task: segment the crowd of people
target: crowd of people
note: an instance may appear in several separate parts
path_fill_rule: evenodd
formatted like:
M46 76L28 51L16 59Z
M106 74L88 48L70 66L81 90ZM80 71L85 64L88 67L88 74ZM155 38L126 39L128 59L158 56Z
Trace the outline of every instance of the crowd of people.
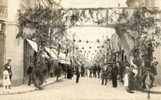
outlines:
M107 85L108 81L112 81L112 84L115 89L117 86L117 81L119 72L118 65L114 63L107 63L109 64L105 64L101 66L99 65L94 64L94 66L93 66L88 69L89 71L89 77L92 78L90 77L100 78L101 80L101 84L103 85Z
M158 62L156 62L152 63L151 69L145 68L145 66L141 66L140 69L138 69L134 66L129 64L129 63L124 64L124 66L122 66L120 62L115 62L117 63L107 63L102 65L98 65L94 64L95 65L91 66L87 69L86 69L89 74L87 74L88 77L92 78L100 78L101 80L101 85L107 85L108 82L112 82L112 87L116 88L118 86L118 82L122 84L122 86L124 86L128 93L133 93L133 90L144 89L146 88L146 84L147 72L145 71L149 71L150 75L149 73L150 80L148 80L151 87L153 87L155 78L155 75L157 75L157 71L156 68L158 64Z
M133 90L142 89L146 88L147 76L149 75L149 80L150 87L153 87L154 81L155 80L154 76L157 75L157 68L158 62L154 60L153 61L147 68L147 66L145 63L145 62L138 66L134 64L130 64L126 58L123 62L114 60L112 62L101 64L96 63L91 66L89 66L82 64L73 64L75 65L68 64L64 64L59 62L55 62L48 60L46 60L40 56L38 56L35 62L35 60L32 61L36 64L30 65L27 69L28 80L28 85L31 85L31 83L34 83L36 87L40 88L40 85L44 82L46 74L48 74L49 77L53 77L55 76L57 80L58 80L61 75L65 75L65 78L70 79L72 79L75 74L76 78L74 82L79 83L80 76L81 77L97 78L101 79L101 85L107 85L107 83L111 81L112 83L112 87L117 88L118 84L118 82L122 83L125 88L129 93L133 93ZM3 82L4 88L9 89L11 88L12 73L11 60L12 59L8 59L8 61L4 66L3 79L4 81ZM36 83L38 79L39 83ZM46 61L44 64L43 61Z

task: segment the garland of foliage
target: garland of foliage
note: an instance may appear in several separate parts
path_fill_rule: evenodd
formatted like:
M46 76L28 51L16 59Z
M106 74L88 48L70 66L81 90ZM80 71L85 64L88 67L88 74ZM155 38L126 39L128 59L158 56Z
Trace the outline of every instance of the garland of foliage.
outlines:
M19 19L18 17L19 23L19 32L17 36L17 38L21 37L25 39L27 38L33 40L33 39L37 42L39 46L43 47L47 45L48 46L53 42L55 42L55 40L53 40L53 37L58 37L62 38L65 34L66 33L66 29L65 22L62 21L63 12L62 12L59 10L55 10L48 8L35 8L33 9L28 9L23 12L19 12ZM30 34L25 31L25 29L33 30L33 33Z

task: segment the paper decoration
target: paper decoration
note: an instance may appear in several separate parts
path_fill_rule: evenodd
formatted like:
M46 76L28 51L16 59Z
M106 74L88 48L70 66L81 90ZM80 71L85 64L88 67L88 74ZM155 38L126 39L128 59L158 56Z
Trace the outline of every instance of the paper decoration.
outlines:
M95 41L98 43L100 43L100 40L98 39Z
M77 41L80 42L82 42L82 40Z

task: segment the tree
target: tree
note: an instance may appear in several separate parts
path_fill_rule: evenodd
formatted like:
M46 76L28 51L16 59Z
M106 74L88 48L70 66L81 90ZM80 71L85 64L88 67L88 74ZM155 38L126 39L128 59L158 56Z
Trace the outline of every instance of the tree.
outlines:
M159 38L160 34L160 29L157 25L157 21L156 23L155 18L157 11L156 9L139 8L137 9L138 8L131 10L132 14L130 16L129 12L125 9L121 15L120 13L120 16L118 20L119 23L121 23L116 26L116 32L120 38L123 43L124 47L127 47L125 46L126 44L128 45L127 48L130 49L126 51L130 52L134 47L143 48L143 45L145 45L149 42L146 41L152 41L153 45L153 46L157 47L158 46L158 42L157 39ZM128 37L131 43L131 45L127 39L127 37ZM147 15L148 13L148 17Z
M122 44L128 55L127 55L129 59L130 64L135 65L137 65L138 70L148 70L146 69L152 67L153 56L154 48L156 48L158 47L160 43L159 39L161 35L161 31L159 26L155 19L158 12L158 10L154 8L146 8L142 7L144 8L137 8L130 11L123 10L123 12L120 16L118 20L119 23L116 27L116 32L120 38L120 40L122 43ZM141 67L143 62L145 65L144 69L140 69L140 65ZM143 74L137 74L140 75L138 79L142 79ZM143 82L143 80L140 81ZM137 85L140 86L142 85ZM139 83L138 81L137 83ZM129 13L130 12L132 13Z
M17 38L30 39L35 41L38 45L38 51L35 56L33 55L35 59L35 62L38 62L34 64L33 79L34 85L39 89L41 89L41 85L43 84L44 80L45 73L44 72L45 65L44 58L42 58L42 56L41 52L43 52L45 46L51 47L53 45L57 46L58 43L65 34L66 28L65 22L62 19L62 18L64 14L65 13L60 10L57 10L47 6L47 7L44 8L44 6L40 5L37 7L33 8L29 8L19 11L18 20L19 32L16 37ZM59 37L59 39L56 38ZM40 57L41 59L41 60L39 59Z
M63 12L59 11L61 10L56 10L48 8L39 8L31 9L32 8L28 9L23 12L19 12L19 34L18 32L17 38L19 37L33 39L36 41L39 46L40 47L44 47L46 45L48 46L52 44L52 42L55 42L55 40L53 40L53 37L60 37L60 38L64 36L65 32L65 22L63 22L61 18L62 18ZM31 31L30 34L25 30L29 30ZM40 17L37 17L38 16Z

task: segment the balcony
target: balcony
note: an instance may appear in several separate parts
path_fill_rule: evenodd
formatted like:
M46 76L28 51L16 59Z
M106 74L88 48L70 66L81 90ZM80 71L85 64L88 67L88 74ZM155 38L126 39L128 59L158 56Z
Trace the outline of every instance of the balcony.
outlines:
M8 15L7 12L7 6L1 5L0 6L0 20L2 20L6 19Z

